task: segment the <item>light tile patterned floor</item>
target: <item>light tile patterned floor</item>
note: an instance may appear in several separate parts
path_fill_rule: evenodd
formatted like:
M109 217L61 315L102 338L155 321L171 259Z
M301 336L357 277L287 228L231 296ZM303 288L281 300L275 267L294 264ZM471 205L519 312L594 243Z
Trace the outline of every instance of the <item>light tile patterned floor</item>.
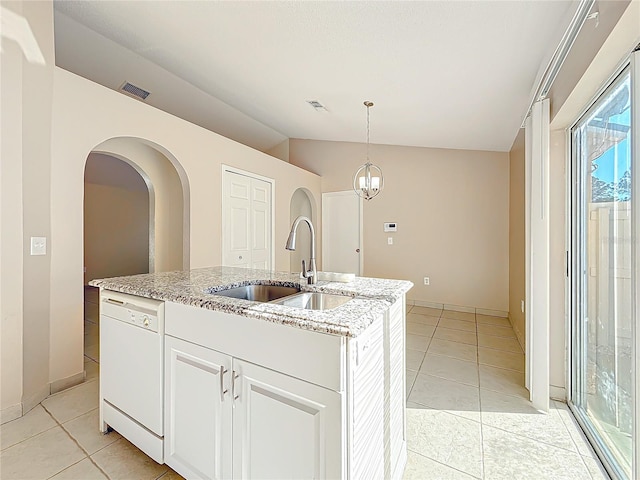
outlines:
M158 465L115 431L103 436L98 430L99 360L99 335L96 289L87 291L85 306L85 363L86 379L84 383L51 396L21 418L0 426L0 479L7 480L53 479L58 480L156 480L177 480L182 478L165 465Z
M549 414L541 414L532 407L528 400L528 392L524 387L524 354L507 319L470 313L411 306L407 316L407 404L408 462L404 478L408 479L565 480L599 480L608 478L565 404L553 401Z
M464 479L599 480L607 477L565 405L554 401L549 415L540 414L530 406L524 386L524 356L507 320L496 317L418 307L413 307L407 315L407 393L408 463L404 478L426 480ZM176 480L182 478L166 466L157 464L115 432L105 435L98 433L98 419L99 333L95 306L89 296L85 326L85 369L88 377L85 383L52 396L23 417L0 427L0 478L8 480L45 479L67 480L120 479L151 479Z

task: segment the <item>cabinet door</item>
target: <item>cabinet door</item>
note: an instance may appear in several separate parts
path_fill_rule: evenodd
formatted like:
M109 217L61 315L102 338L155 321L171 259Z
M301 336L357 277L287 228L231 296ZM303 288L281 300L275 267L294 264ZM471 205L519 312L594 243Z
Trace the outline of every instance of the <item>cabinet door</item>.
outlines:
M233 415L233 476L237 479L306 479L343 478L343 439L341 423L341 394L256 365L234 359L235 399Z
M165 379L166 383L165 414L165 462L183 476L189 478L211 479L230 478L232 474L232 444L231 440L232 398L229 390L231 379L231 357L173 337L165 336Z

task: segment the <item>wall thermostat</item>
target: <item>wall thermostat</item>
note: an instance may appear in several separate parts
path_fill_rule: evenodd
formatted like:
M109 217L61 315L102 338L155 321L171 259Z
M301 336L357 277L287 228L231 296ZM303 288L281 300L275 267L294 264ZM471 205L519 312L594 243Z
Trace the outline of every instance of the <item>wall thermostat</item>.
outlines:
M384 223L384 232L397 232L397 223L393 222L391 223Z

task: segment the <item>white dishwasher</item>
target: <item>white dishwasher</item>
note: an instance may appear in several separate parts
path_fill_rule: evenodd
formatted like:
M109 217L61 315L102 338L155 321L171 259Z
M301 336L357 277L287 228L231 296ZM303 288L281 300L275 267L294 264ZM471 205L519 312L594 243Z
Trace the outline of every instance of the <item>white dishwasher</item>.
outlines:
M163 397L164 379L163 368L164 302L110 291L102 289L100 307L100 423L103 433L110 427L125 437L158 463L163 463Z

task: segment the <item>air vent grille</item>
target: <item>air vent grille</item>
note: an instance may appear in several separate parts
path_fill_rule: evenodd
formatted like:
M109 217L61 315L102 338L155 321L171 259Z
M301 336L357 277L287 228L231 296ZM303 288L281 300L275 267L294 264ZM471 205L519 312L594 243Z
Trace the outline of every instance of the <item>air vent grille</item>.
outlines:
M311 106L317 111L323 112L327 112L326 108L323 104L316 100L307 100L306 102Z
M128 82L126 82L121 86L120 90L128 95L144 100L151 94L147 91Z

